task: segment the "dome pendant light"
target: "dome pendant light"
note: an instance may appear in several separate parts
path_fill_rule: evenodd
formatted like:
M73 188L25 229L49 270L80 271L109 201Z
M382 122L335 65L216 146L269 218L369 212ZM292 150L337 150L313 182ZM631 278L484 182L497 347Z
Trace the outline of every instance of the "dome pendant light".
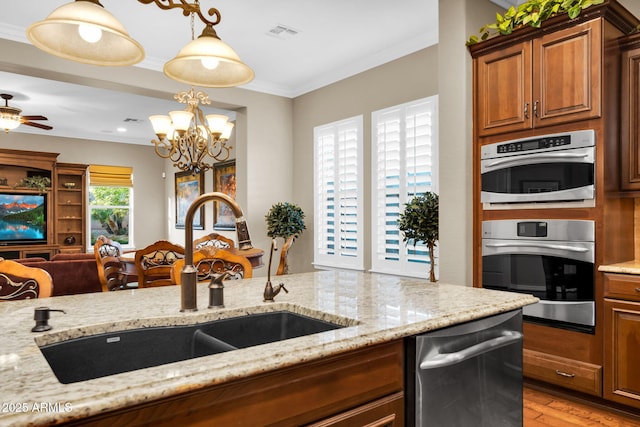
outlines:
M201 35L182 48L176 57L166 63L164 67L164 73L170 78L177 81L197 86L210 87L231 87L241 85L249 82L255 77L252 69L242 62L234 50L227 44L220 40L211 24L207 24Z
M104 66L124 66L134 64L144 60L144 49L138 42L131 38L123 25L96 0L78 0L68 3L54 10L46 19L34 23L27 28L27 37L35 46L46 52L66 59L88 64Z

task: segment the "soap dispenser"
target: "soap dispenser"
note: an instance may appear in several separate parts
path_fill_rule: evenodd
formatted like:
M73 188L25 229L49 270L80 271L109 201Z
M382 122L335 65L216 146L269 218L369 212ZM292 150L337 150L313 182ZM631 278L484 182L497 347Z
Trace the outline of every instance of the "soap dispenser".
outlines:
M52 329L52 326L48 324L48 320L50 317L50 312L61 312L66 314L65 310L55 309L50 309L47 307L36 307L34 314L34 319L36 322L35 326L30 330L33 332L43 332Z

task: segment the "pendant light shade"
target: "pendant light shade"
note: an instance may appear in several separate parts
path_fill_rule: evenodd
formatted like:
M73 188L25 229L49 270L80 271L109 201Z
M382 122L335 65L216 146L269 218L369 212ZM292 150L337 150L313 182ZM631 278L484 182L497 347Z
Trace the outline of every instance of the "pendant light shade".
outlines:
M164 65L164 73L170 78L177 81L193 85L207 87L233 87L250 82L255 77L252 69L242 62L233 49L227 44L219 39L211 25L207 25L201 36L193 40L180 50L177 56Z
M104 66L123 66L130 65L140 62L144 57L144 49L139 43L130 37L123 25L96 0L78 0L66 4L54 10L46 19L34 23L27 28L27 35L30 41L37 47L51 54L67 59L88 64Z

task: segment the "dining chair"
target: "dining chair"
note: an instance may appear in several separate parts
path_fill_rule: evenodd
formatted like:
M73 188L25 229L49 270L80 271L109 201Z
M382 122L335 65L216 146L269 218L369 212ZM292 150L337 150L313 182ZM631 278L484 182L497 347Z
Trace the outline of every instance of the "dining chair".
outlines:
M205 247L224 248L222 249L231 248L235 248L235 244L233 240L217 233L211 233L193 241L193 246L195 250L197 250Z
M171 270L176 262L184 258L185 250L183 246L164 240L160 240L150 245L137 251L135 257L135 264L138 274L138 283L140 288L174 285L177 283L171 278Z
M248 258L228 252L224 249L220 249L211 247L204 247L194 252L193 261L197 271L197 281L208 281L219 274L226 272L229 273L228 279L243 279L252 277L252 265ZM181 272L185 263L185 259L180 259L173 265L172 274L173 281L177 284L181 284Z
M121 258L123 250L119 242L114 241L103 235L98 236L94 245L94 251L97 267L98 275L103 292L126 289L138 288L137 275L129 270L126 263Z
M19 300L50 297L53 292L53 285L51 277L49 273L42 269L34 267L28 267L17 262L0 258L0 301Z

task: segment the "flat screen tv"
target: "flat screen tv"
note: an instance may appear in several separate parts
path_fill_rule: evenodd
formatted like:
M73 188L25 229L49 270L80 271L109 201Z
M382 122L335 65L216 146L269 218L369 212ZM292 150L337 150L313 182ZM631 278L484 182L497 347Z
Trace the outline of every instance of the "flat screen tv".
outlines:
M47 244L47 195L23 194L0 191L0 245L39 244Z

